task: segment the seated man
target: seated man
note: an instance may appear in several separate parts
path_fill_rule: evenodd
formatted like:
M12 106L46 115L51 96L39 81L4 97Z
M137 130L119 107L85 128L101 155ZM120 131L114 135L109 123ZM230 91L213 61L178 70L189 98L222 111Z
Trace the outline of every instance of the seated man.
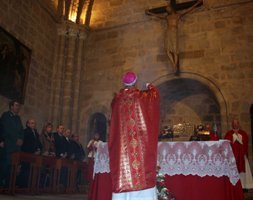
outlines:
M232 123L232 130L230 130L226 133L225 138L231 141L231 146L235 157L238 170L240 174L240 178L242 185L243 189L249 189L253 188L253 181L248 159L248 141L249 141L247 133L240 128L240 125L238 120L233 120Z

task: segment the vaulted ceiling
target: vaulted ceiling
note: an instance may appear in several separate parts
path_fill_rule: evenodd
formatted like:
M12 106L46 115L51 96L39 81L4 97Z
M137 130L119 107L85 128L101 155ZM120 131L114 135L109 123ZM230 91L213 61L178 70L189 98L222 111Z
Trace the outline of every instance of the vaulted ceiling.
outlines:
M72 21L72 22L80 24L84 24L89 25L90 14L94 0L39 0L39 2L50 14L56 21L59 21L63 19Z

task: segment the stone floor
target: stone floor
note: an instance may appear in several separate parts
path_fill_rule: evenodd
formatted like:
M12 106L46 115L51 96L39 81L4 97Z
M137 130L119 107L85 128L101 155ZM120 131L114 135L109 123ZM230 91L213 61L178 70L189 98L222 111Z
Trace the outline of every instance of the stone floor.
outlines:
M253 189L249 190L243 194L245 194L245 200L253 200Z
M3 200L71 200L69 199L78 200L87 200L87 195L81 194L75 194L69 195L71 194L47 195L17 195L13 196L9 195L1 195L0 193L0 199Z
M81 194L75 194L69 195L71 194L52 195L17 195L13 196L7 195L1 195L0 193L0 199L3 200L67 200L71 199L78 200L87 200L87 195ZM253 200L253 189L244 193L245 195L245 200ZM191 200L190 197L189 200Z

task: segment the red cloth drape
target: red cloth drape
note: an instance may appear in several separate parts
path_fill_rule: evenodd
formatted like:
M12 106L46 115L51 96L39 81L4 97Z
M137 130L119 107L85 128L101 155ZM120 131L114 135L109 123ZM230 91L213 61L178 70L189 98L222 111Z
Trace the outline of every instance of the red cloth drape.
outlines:
M240 180L234 187L230 182L228 177L224 176L220 177L208 176L202 177L190 175L186 176L182 175L178 175L170 176L166 175L165 178L166 187L174 194L177 200L244 200L244 197ZM88 200L111 200L112 196L111 178L109 173L97 173L90 187L88 196Z
M166 175L165 178L166 184L166 188L174 194L177 200L244 200L244 197L241 184L239 180L235 186L230 183L229 178L225 176L220 177L208 176L202 177L190 175L186 176L182 175L178 175L170 176Z
M111 200L112 198L112 186L110 173L99 173L95 175L94 179L90 184L90 186L88 194L88 200Z
M218 141L219 139L217 135L218 134L213 133L215 132L210 132L210 141Z
M110 168L112 179L112 183L113 193L133 191L154 187L156 183L157 146L159 129L159 125L160 99L158 91L154 86L149 85L147 90L141 91L134 87L122 89L112 102L112 112L110 125L109 146Z

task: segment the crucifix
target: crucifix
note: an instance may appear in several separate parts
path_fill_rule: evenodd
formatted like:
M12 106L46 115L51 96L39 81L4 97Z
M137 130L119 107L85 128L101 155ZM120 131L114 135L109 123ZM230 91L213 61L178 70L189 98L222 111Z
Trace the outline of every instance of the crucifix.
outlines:
M180 73L179 58L178 41L178 25L183 16L190 12L193 12L195 9L203 4L203 0L197 0L180 3L176 3L176 0L168 0L168 5L162 7L150 9L146 10L146 14L152 16L162 19L165 19L167 23L167 29L166 33L165 42L166 53L170 60L173 66L173 71L174 71L176 75Z

